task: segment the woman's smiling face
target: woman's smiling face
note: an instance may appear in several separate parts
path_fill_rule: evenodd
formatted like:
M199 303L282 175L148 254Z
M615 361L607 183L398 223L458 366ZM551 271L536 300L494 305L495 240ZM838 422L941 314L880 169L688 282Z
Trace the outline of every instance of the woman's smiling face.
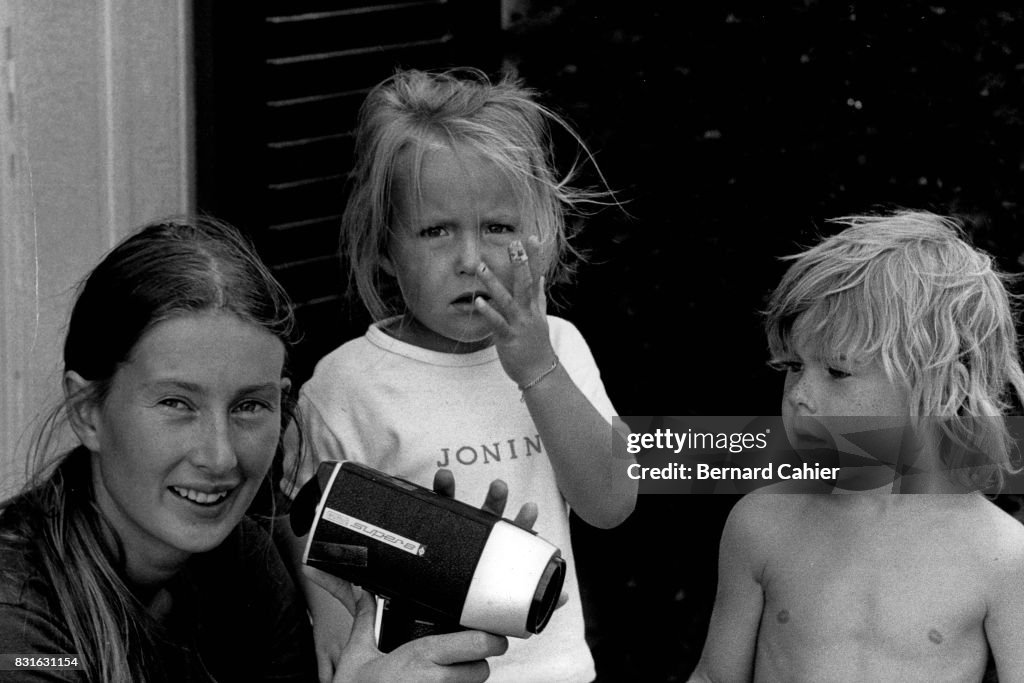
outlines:
M191 554L215 549L239 523L270 467L280 437L282 395L289 383L282 378L285 350L281 341L262 328L225 311L183 315L159 323L146 332L114 375L106 397L88 406L88 428L78 433L93 455L93 481L97 504L124 544L131 574L151 575L175 568Z

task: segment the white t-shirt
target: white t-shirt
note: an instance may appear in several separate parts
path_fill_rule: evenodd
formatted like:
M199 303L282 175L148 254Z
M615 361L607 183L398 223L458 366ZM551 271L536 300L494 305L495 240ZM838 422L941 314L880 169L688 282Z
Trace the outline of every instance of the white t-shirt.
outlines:
M570 535L567 505L559 490L542 442L516 384L503 371L495 347L467 354L448 354L428 350L396 340L380 329L393 321L386 320L371 326L363 337L348 342L322 359L301 391L300 404L313 457L303 458L298 485L312 477L320 461L353 460L430 488L437 468L449 468L455 476L457 499L476 506L482 504L491 481L499 477L508 484L509 495L506 511L511 518L525 501L538 504L537 533L561 549L568 568L564 587L570 602L556 611L543 632L528 639L511 638L508 653L491 661L491 681L522 683L591 681L595 676L593 661L584 638L584 624ZM548 316L551 344L570 377L603 416L615 416L590 350L579 331L568 321Z

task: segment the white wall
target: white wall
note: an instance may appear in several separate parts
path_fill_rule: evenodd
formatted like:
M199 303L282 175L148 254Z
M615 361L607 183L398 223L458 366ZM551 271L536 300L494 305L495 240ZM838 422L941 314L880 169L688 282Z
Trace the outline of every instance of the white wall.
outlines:
M61 337L75 285L118 239L146 221L192 209L192 149L190 0L0 0L0 498L22 484L33 419L59 400Z

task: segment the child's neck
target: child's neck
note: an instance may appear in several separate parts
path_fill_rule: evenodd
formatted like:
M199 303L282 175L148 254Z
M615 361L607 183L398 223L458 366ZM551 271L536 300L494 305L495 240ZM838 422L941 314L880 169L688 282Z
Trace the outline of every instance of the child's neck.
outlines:
M834 493L860 496L879 497L894 494L955 494L972 492L972 488L956 481L950 468L942 462L938 447L941 437L935 430L919 427L909 444L903 443L899 464L904 456L912 466L897 471L895 466L853 468L847 476L837 482Z
M407 313L385 325L381 325L380 329L388 335L410 345L436 352L452 354L470 354L491 347L493 343L493 336L488 336L480 340L458 340L443 336L424 325L412 315Z
M833 490L834 494L857 496L868 498L879 498L899 494L959 494L972 492L969 488L953 481L942 472L930 472L925 474L915 475L903 475L895 480L874 488L859 490L845 488L838 486Z

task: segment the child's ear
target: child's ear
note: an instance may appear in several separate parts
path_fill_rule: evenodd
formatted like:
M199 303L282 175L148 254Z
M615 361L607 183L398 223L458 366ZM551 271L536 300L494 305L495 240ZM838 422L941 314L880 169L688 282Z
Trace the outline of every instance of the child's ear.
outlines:
M99 452L99 405L95 398L92 382L84 379L76 371L67 371L64 376L63 383L67 416L72 429L81 442L89 451Z

